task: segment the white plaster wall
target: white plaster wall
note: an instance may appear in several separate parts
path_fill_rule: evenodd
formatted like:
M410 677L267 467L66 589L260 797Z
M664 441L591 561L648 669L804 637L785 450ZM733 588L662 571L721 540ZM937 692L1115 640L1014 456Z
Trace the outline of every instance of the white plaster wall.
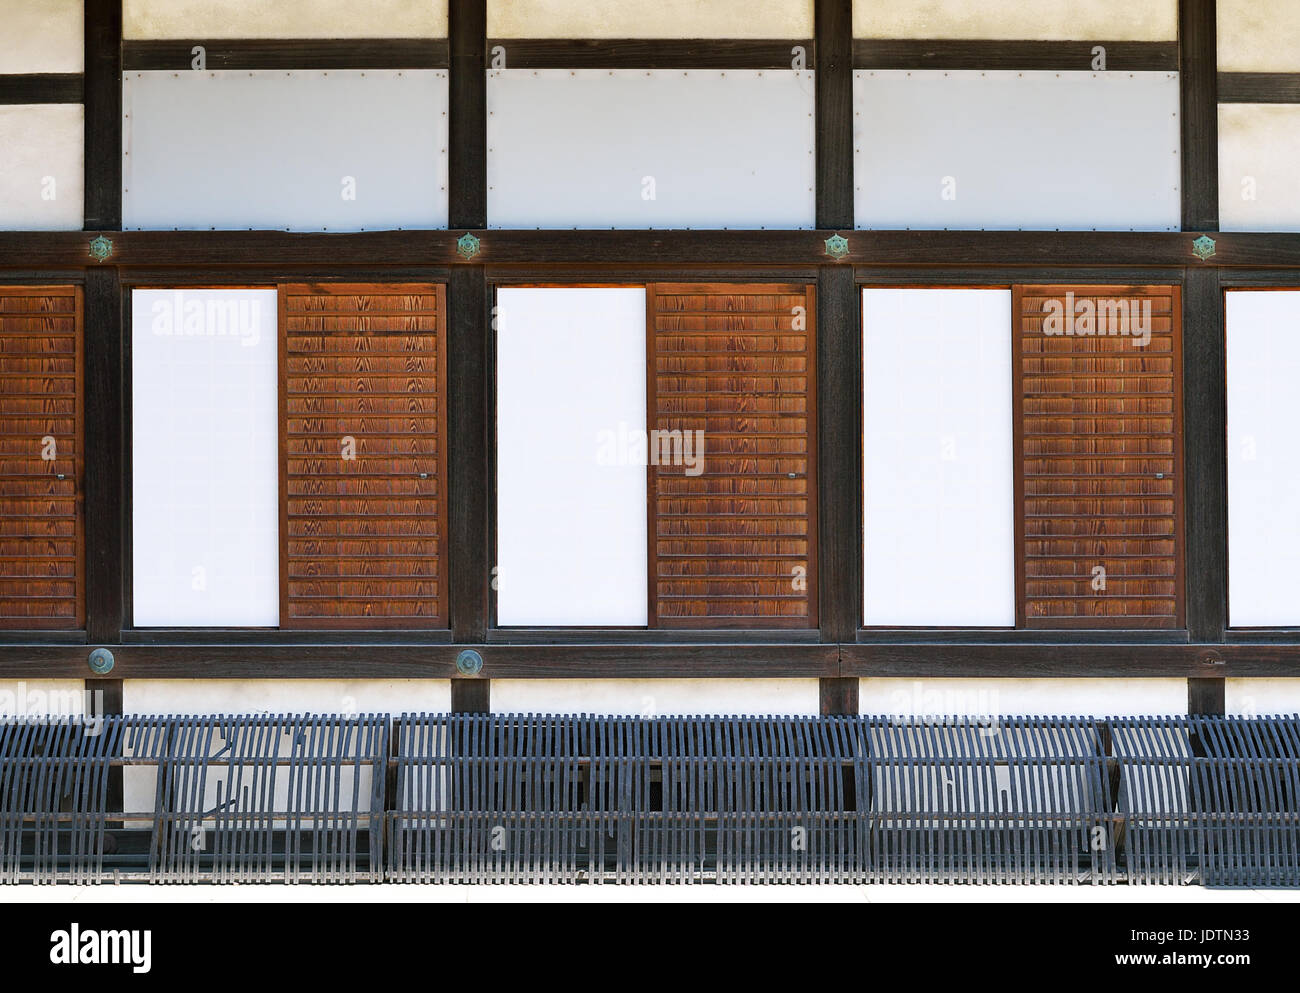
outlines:
M146 0L123 0L123 32L126 39L184 39L199 42L205 39L238 38L431 38L447 36L447 0L366 0L365 4L349 0Z
M84 191L83 184L83 142L84 114L82 105L0 105L0 230L80 230L83 224Z
M487 0L487 34L489 38L810 38L813 33L813 0L596 0Z
M1014 0L854 0L853 36L865 38L1068 40L1115 40L1148 41L1174 40L1177 36L1177 0Z
M83 71L83 52L84 36L82 0L0 0L0 74L40 73L78 73Z
M1294 715L1300 714L1300 678L1255 678L1251 679L1225 679L1225 710L1229 716L1259 716Z
M1110 678L1046 679L921 679L885 678L860 680L859 703L861 714L903 717L917 717L1068 716L1091 717L1150 715L1181 715L1187 713L1187 687L1184 679L1114 679Z
M389 680L258 679L189 680L125 680L123 686L123 713L145 715L190 714L206 715L233 714L333 713L337 714L445 712L450 709L450 681L410 679Z
M1300 4L1293 0L1217 0L1217 32L1218 68L1223 71L1300 71Z
M819 711L819 685L817 679L715 679L493 679L491 689L491 708L494 713L573 714L628 716L786 715L791 716L816 715Z
M0 680L0 717L56 717L87 713L86 683L81 680Z
M1219 194L1221 231L1300 231L1300 106L1292 105L1221 104L1219 108Z

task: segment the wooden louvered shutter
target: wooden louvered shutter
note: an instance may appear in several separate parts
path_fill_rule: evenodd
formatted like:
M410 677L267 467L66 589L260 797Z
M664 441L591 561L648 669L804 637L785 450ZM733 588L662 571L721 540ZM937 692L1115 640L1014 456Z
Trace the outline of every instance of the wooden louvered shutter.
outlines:
M82 297L79 287L0 287L0 454L0 627L7 629L78 629L84 625L82 453L83 436Z
M1017 327L1013 339L1016 398L1018 622L1027 627L1171 628L1182 626L1182 508L1180 295L1177 286L1019 286L1012 288ZM1150 331L1149 344L1140 344L1145 329Z
M443 360L445 297L442 285L321 284L281 286L282 467L281 480L282 589L281 626L293 628L432 628L445 626L445 364Z
M648 412L652 454L657 442L673 445L681 432L704 431L702 473L679 463L649 466L650 624L664 627L804 628L817 626L815 495L814 287L803 284L704 284L653 284L647 287L649 369Z

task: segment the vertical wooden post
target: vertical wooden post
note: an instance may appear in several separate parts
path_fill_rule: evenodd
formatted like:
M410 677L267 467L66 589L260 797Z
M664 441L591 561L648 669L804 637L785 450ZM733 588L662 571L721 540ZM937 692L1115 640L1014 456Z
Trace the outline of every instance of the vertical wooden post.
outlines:
M1182 226L1185 231L1217 231L1219 227L1218 196L1217 80L1216 19L1216 0L1179 0L1179 54L1181 104L1180 108L1182 187Z
M853 226L853 118L852 95L852 0L815 0L816 160L816 224L819 229L850 230Z

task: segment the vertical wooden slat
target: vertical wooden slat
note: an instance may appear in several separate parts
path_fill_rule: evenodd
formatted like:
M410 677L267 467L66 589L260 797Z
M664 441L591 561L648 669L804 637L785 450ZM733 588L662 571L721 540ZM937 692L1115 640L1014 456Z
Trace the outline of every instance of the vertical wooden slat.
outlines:
M428 284L297 284L282 286L282 492L283 594L280 626L288 628L433 628L445 626L446 482L445 296L443 286Z
M85 623L85 557L83 467L85 463L83 417L84 378L82 290L76 286L56 287L0 287L0 628L23 630L80 629Z
M1177 286L1014 286L1013 360L1019 404L1015 421L1018 615L1028 627L1176 628L1182 624L1182 446L1180 292ZM1054 307L1062 322L1054 327L1046 322ZM1085 322L1088 305L1096 312L1092 325ZM1147 344L1134 335L1151 334Z
M651 454L659 450L656 436L667 439L671 464L651 467L654 612L659 627L817 627L816 441L815 294L811 284L655 284L647 296L654 304L648 332L652 348ZM703 465L687 466L685 454L701 455L699 447L686 448L687 433L703 431ZM801 307L802 329L795 321Z

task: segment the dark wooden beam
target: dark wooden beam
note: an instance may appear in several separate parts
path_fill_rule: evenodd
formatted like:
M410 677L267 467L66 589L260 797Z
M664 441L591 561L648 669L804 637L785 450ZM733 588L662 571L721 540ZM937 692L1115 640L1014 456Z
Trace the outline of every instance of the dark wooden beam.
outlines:
M689 678L832 677L840 675L837 646L814 644L615 644L576 646L561 645L421 644L392 645L287 645L271 642L265 645L113 645L116 664L112 674L118 678L354 678L359 679L460 678L455 659L464 648L473 647L485 660L480 678ZM40 644L0 645L0 678L83 678L87 673L88 647Z
M859 680L855 678L824 678L819 680L819 713L824 716L842 715L855 716L859 713Z
M1188 633L1193 641L1211 642L1224 640L1227 621L1227 485L1224 303L1217 270L1209 268L1188 268L1183 282L1183 398L1186 608Z
M121 165L122 153L121 54L122 31L121 0L84 0L84 71L84 227L88 230L118 230L121 226ZM81 264L85 264L86 256L83 248Z
M1188 682L1188 714L1195 716L1223 716L1226 712L1226 683L1224 679L1204 678L1190 678Z
M0 75L0 104L49 104L82 103L84 90L82 74L48 73L40 74Z
M118 643L124 619L126 498L123 408L125 376L122 297L116 269L110 267L89 270L85 275L84 295L85 423L83 476L84 486L86 606L86 636L91 643Z
M449 284L448 361L448 425L444 436L449 442L449 561L451 625L456 640L473 641L484 639L487 623L487 592L491 565L488 561L487 523L489 484L486 381L490 340L487 318L489 306L482 266L453 270Z
M1182 226L1185 231L1217 231L1219 226L1218 199L1218 100L1217 93L1216 0L1179 0L1179 60L1181 103L1180 110L1182 189Z
M491 680L482 678L469 678L465 679L454 679L451 684L451 713L472 713L485 714L490 713L490 692Z
M1293 674L1300 659L1300 644L1263 646L1130 643L1109 645L1062 642L1055 644L859 644L842 646L842 673L867 677L1078 677L1082 678L1125 677L1210 678Z
M493 68L522 69L580 68L701 69L792 69L796 57L795 46L804 48L804 68L814 69L813 43L809 40L704 39L529 39L496 38L488 40L489 65Z
M852 230L854 222L852 68L851 64L852 0L816 0L814 11L818 70L816 76L816 224L821 228Z
M644 231L568 230L490 230L462 228L449 231L391 231L348 233L297 233L278 231L106 231L114 245L109 264L182 272L188 268L302 266L345 276L350 267L487 265L621 267L686 266L775 267L831 264L825 240L840 232L848 241L845 265L931 267L938 279L953 269L1034 268L1047 280L1055 269L1090 267L1182 269L1186 265L1248 269L1300 267L1300 233L1215 233L1215 254L1202 264L1192 252L1196 233L1154 232L849 231L838 229L795 231L737 230ZM35 268L88 266L88 241L100 232L0 232L0 267L30 271ZM466 230L480 239L479 251L470 263L457 252L457 240Z
M1300 103L1300 73L1290 72L1218 72L1217 77L1217 98L1220 103Z
M207 70L322 69L445 69L448 64L447 41L440 39L196 39L192 41L167 40L125 41L122 51L123 69L129 71L191 71L195 69L196 45L202 48L203 68Z
M893 40L859 39L853 42L853 66L857 69L1016 70L1094 71L1094 63L1100 54L1093 50L1099 46L1105 48L1105 71L1178 71L1178 44L1170 42L1096 41L1038 41L921 39Z
M486 97L485 54L486 0L450 0L448 11L450 64L449 85L449 228L481 229L487 226Z
M818 577L820 629L823 642L850 641L861 619L862 545L861 510L861 472L862 364L858 288L851 268L842 265L824 267L819 275L817 292L818 460Z

